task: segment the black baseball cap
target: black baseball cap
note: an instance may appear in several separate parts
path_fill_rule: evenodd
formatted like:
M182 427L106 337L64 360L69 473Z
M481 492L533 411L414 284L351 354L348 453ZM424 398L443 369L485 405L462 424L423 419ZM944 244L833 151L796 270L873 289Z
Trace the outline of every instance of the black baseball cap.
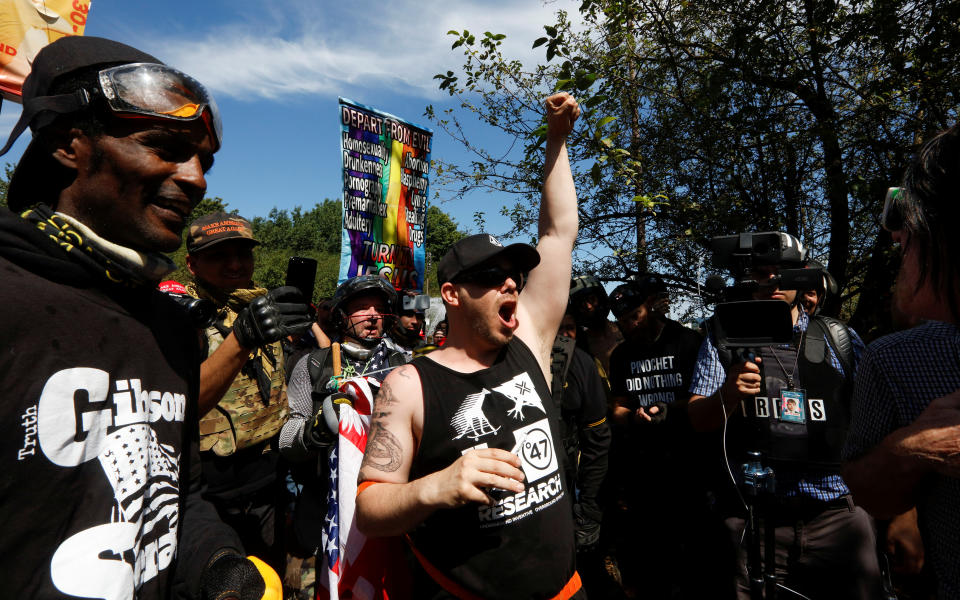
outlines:
M658 274L651 273L640 275L635 281L630 281L615 288L610 295L611 310L616 319L631 311L647 301L650 297L662 294L667 291L666 285Z
M77 110L77 102L71 99L49 98L51 88L58 78L84 68L100 65L104 66L133 63L149 63L164 64L155 57L127 45L103 38L83 36L68 36L59 39L41 49L34 59L30 73L26 78L22 87L22 113L0 154L4 155L28 126L35 132L51 123L58 114L66 114ZM43 187L45 182L57 181L56 177L49 177L61 167L46 150L34 140L29 145L18 164L9 183L8 194L8 205L11 210L19 211L31 203L44 198L51 190Z
M540 263L540 256L536 248L528 244L518 243L505 246L490 234L482 233L466 237L457 242L443 257L438 266L438 277L441 284L452 280L462 273L466 272L499 256L503 256L511 262L513 266L527 273Z

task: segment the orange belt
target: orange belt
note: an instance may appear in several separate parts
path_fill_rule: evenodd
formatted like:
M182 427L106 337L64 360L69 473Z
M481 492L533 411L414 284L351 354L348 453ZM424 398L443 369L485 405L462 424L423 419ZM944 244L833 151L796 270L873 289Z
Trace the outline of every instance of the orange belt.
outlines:
M450 579L430 563L414 545L409 535L405 535L408 544L421 565L430 577L447 592L463 600L483 600L482 598L466 590ZM577 571L557 594L549 600L568 600L581 589L582 583L579 575Z

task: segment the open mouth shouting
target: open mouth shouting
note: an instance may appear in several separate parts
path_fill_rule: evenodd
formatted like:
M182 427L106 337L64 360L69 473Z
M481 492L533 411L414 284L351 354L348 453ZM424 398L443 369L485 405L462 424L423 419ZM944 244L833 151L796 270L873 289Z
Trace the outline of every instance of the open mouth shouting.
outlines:
M511 330L515 330L519 325L516 314L518 304L516 297L509 297L500 304L498 311L498 316L503 326Z

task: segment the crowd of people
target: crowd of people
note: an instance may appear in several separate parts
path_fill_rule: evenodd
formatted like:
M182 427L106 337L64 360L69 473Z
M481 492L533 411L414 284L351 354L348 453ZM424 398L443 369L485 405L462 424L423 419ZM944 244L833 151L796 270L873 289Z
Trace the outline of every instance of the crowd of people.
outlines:
M3 322L7 465L0 480L3 568L10 598L320 598L323 538L337 490L330 477L342 414L358 400L343 382L361 379L376 392L357 481L355 529L369 539L390 539L390 574L370 587L377 598L417 598L892 598L891 567L927 573L940 598L960 598L960 465L960 242L947 230L960 214L960 129L954 126L924 145L899 188L888 194L881 222L902 249L894 309L905 329L865 346L855 331L820 310L837 285L797 238L784 232L764 233L776 251L753 255L741 234L739 259L728 266L738 292L760 315L780 314L786 336L737 344L719 313L696 330L670 319L669 275L646 273L608 291L593 274L571 276L571 258L577 235L577 199L565 142L581 111L566 92L546 98L546 147L537 245L503 243L485 232L457 241L438 264L439 295L446 314L434 337L423 336L429 297L370 274L349 278L317 308L294 286L264 289L253 283L256 240L250 222L236 214L212 213L189 222L220 144L222 123L204 85L135 48L100 38L68 37L41 50L23 87L23 111L10 142L29 127L34 137L15 170L0 219L1 300L9 310ZM159 291L185 228L190 280L178 296ZM211 309L201 320L183 307L195 299ZM789 286L793 272L807 269L813 283ZM558 294L556 283L570 280L569 294Z

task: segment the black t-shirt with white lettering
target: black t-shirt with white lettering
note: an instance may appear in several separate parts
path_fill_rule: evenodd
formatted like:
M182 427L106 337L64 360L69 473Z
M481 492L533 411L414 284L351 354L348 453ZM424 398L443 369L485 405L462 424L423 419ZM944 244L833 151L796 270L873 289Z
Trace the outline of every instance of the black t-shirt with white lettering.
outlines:
M669 404L689 396L687 392L702 338L698 333L668 319L661 334L655 342L649 343L629 339L617 347L611 356L610 377L612 395L626 397L628 406L633 409L649 406L655 402L665 402Z
M415 548L435 570L454 583L458 590L447 589L457 597L470 597L531 600L555 597L575 573L575 554L572 497L563 476L564 461L558 411L540 367L531 350L517 337L507 344L491 367L468 373L454 371L423 355L410 363L418 370L423 391L423 432L410 472L411 481L446 468L471 449L499 448L513 452L520 458L525 479L522 493L492 492L496 504L489 506L472 502L458 508L436 510L409 535ZM416 598L427 597L423 589L416 589Z
M687 472L692 465L690 453L697 442L685 413L685 407L677 404L689 396L687 392L701 342L700 334L668 319L659 337L652 343L629 339L616 348L611 357L610 379L612 396L632 411L661 401L668 405L666 420L658 423L636 422L631 418L627 427L614 427L615 444L629 459L620 462L620 472L614 475L624 482L632 503L645 504L650 501L663 501L668 493L681 496L679 486L687 484L676 480L680 473Z

